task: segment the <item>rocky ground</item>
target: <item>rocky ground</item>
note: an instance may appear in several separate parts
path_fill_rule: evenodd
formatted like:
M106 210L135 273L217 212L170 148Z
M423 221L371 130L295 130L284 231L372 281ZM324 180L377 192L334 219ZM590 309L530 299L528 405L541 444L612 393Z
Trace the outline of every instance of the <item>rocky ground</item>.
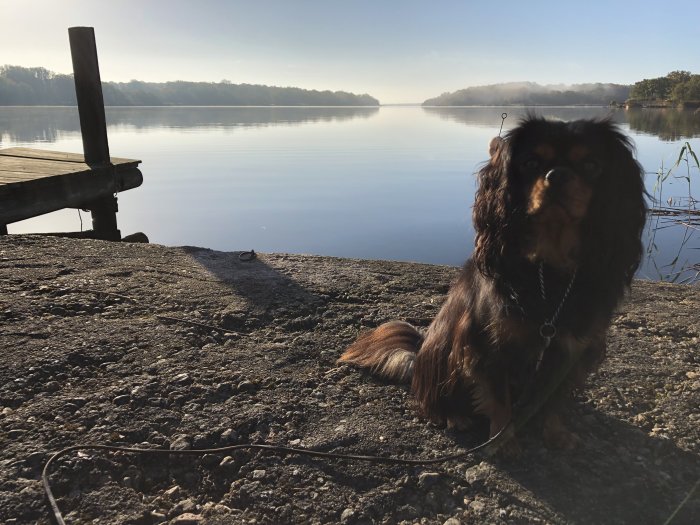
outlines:
M406 387L382 383L334 361L360 330L397 317L426 327L440 304L456 269L450 267L292 255L264 255L242 262L237 254L200 249L29 236L4 236L0 246L0 523L49 523L50 517L40 480L41 468L51 453L70 445L92 443L176 449L218 447L248 442L416 458L455 453L481 442L484 433L455 433L429 425L414 417ZM67 523L133 524L168 523L429 523L534 523L687 524L700 522L700 333L698 288L636 282L629 301L619 310L609 337L609 358L577 399L570 423L583 439L578 451L547 451L535 435L522 439L524 454L515 462L480 455L428 467L392 466L245 451L190 457L156 457L92 451L74 452L57 461L49 478Z

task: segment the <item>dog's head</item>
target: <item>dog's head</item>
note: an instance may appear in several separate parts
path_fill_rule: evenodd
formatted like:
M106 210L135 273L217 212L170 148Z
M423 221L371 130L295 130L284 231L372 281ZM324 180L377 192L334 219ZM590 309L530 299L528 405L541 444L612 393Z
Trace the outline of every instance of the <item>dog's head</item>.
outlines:
M476 232L475 260L481 272L494 277L509 273L508 268L526 261L537 263L542 262L566 273L578 267L597 273L606 272L613 281L629 283L640 261L642 250L640 239L646 215L642 169L634 159L630 141L610 121L580 120L569 122L551 121L535 117L527 117L503 139L490 147L491 159L479 172L479 187L474 208L474 221Z

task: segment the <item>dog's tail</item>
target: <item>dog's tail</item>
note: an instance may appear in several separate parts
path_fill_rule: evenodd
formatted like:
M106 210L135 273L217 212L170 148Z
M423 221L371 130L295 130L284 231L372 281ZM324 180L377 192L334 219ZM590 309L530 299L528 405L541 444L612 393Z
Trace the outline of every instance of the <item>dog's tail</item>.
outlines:
M423 341L423 335L414 327L406 322L398 321L392 321L381 325L372 331L362 335L345 351L338 361L340 363L349 363L364 368L368 368L374 374L382 378L405 383L410 381L412 376L415 357Z

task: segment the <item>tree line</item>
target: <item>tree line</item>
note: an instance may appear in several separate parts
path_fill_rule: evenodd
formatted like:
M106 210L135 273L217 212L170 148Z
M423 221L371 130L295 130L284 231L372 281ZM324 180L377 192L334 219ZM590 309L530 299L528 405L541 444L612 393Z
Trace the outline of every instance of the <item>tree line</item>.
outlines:
M641 80L633 85L630 94L630 102L640 102L657 101L663 103L670 103L680 105L700 105L700 75L691 73L687 71L673 71L662 77Z
M690 107L700 107L700 76L686 71L674 71L663 77L641 80L632 85L612 84L608 83L580 84L568 86L544 86L530 82L517 82L471 87L435 97L424 102L423 106L445 106L522 105L526 106L581 105L616 105L624 103L635 105L676 105Z
M630 87L626 85L597 83L566 86L545 86L531 82L514 82L508 83L471 87L451 93L445 93L437 97L424 101L423 106L475 106L486 105L503 106L514 105L537 106L578 105L606 105L625 101L629 97Z
M342 91L329 91L307 90L299 88L244 84L234 84L226 80L217 83L176 81L161 83L144 82L133 80L125 83L103 82L102 86L105 105L116 106L275 106L378 106L380 101L366 94L359 95ZM27 68L7 65L0 67L0 105L76 105L75 87L72 75L59 74L40 67Z

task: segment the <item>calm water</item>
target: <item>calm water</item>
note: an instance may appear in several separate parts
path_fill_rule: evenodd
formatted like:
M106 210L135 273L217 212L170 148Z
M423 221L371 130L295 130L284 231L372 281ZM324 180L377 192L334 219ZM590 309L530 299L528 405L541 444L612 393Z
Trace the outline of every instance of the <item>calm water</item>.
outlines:
M498 134L503 110L509 113L504 129L514 126L525 108L471 108L427 109L412 106L371 108L107 108L107 116L111 155L142 159L143 187L120 194L118 222L123 235L143 230L153 242L169 245L196 245L222 250L305 253L360 258L403 260L460 265L470 253L474 237L470 216L475 186L474 173L486 158L489 139ZM689 139L697 152L700 148L691 138L700 136L700 118L686 112L651 110L628 112L616 109L610 114L636 142L639 160L648 172L648 187L651 192L658 168L674 163L683 142ZM76 108L0 108L0 147L25 146L74 152L83 152ZM657 230L654 247L639 276L653 278L700 259L700 237L694 236L683 245L686 230L679 226ZM65 210L8 226L9 233L81 230L78 211ZM537 112L545 116L568 119L610 115L608 108L540 108ZM664 198L688 196L687 184L676 181L664 185ZM691 191L700 196L700 181L696 171ZM81 214L85 229L90 228L90 214Z

